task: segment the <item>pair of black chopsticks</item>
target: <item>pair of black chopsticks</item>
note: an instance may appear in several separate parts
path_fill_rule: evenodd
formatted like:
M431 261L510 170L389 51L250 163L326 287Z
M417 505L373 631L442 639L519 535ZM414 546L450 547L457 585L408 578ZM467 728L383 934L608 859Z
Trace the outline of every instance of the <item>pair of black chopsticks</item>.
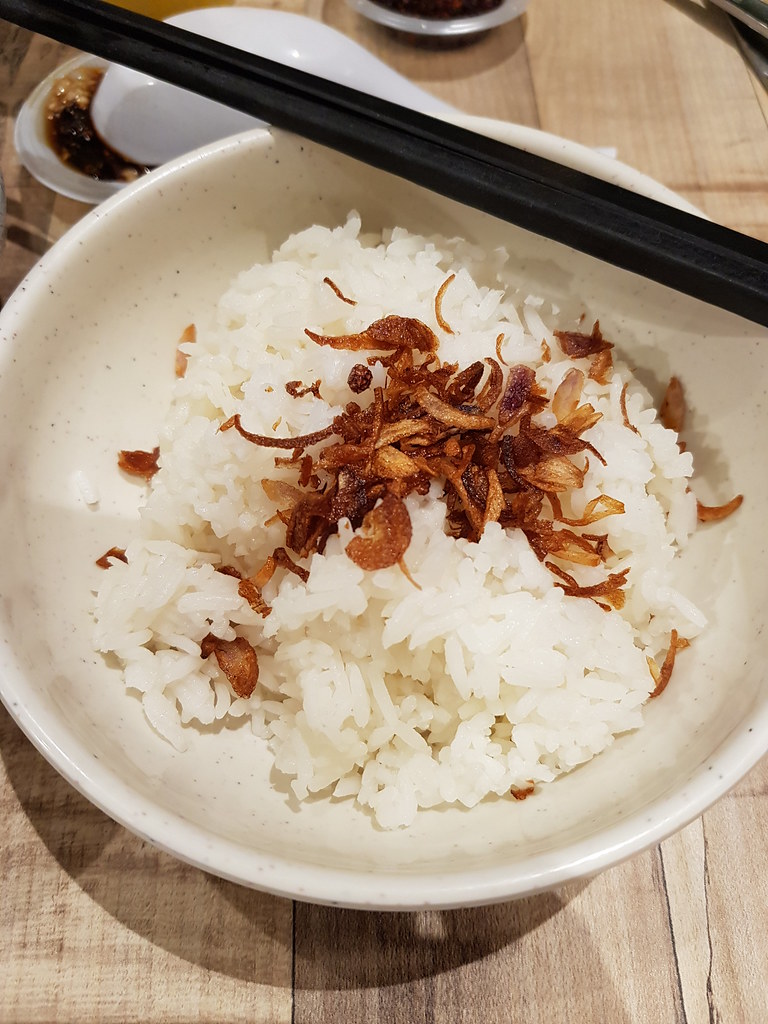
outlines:
M0 18L224 103L495 216L768 326L768 244L537 156L425 115L96 0L0 0Z

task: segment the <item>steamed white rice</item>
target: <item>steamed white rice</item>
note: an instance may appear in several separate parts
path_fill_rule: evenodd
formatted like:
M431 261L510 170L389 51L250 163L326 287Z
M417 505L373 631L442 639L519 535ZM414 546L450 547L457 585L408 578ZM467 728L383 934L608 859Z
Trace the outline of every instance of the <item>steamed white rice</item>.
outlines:
M416 237L399 228L376 238L362 237L355 214L339 229L314 227L290 238L272 258L241 274L224 295L210 324L198 323L185 377L177 381L162 434L160 464L126 558L105 572L96 599L96 647L118 655L127 688L140 694L148 721L171 744L183 750L188 732L227 717L247 721L300 800L320 791L332 799L354 799L385 828L409 825L419 809L457 802L470 807L487 796L547 783L606 749L617 735L642 726L643 705L654 685L646 658L664 659L672 629L689 639L705 625L703 614L674 585L674 560L696 524L696 501L687 489L693 462L656 418L650 395L618 361L608 385L586 380L583 398L604 415L584 436L608 462L591 459L583 488L566 500L565 513L575 518L601 492L624 502L625 512L599 522L614 553L607 571L629 570L624 609L606 612L589 599L566 596L521 534L490 523L478 544L446 536L441 486L406 499L414 534L404 559L419 591L398 566L366 573L344 554L353 531L346 520L323 552L308 559L309 581L279 571L263 592L273 611L263 619L238 595L238 580L215 570L226 563L251 576L286 538L283 524L264 525L277 511L259 484L263 478L294 480L289 470L274 468L275 453L218 426L236 412L250 432L288 436L322 429L351 399L346 378L361 354L317 346L304 335L305 327L322 334L354 333L389 313L419 318L439 335L441 359L464 366L494 354L497 335L504 334L503 360L531 365L550 396L572 365L588 370L589 361L565 358L551 333L556 311L540 299L518 295L503 251L484 253L462 241ZM213 657L201 659L200 642L209 632L225 640L243 636L259 651L260 681L250 699L237 698ZM457 275L443 298L443 315L456 333L446 334L435 320L434 297L449 272ZM323 398L288 396L286 382L319 380ZM605 578L603 566L568 569L585 586ZM322 281L327 276L358 303L349 306ZM627 414L637 433L623 422L619 396L628 381ZM543 340L551 346L551 362L541 362ZM376 366L373 384L383 384L385 371ZM555 420L546 410L537 419L547 427Z

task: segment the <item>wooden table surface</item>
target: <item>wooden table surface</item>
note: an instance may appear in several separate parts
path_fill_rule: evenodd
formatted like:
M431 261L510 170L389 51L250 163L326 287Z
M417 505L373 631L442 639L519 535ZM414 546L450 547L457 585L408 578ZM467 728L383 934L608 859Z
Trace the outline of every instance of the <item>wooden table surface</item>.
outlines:
M515 903L476 910L385 915L295 904L212 878L155 850L93 808L58 776L0 709L0 1021L209 1022L445 1022L605 1022L609 1024L764 1024L768 1017L768 761L702 817L663 844L590 881ZM414 47L358 17L342 0L279 0L273 5L318 18L349 35L428 91L471 113L533 125L592 146L615 147L622 159L687 197L717 221L768 240L768 95L743 62L723 12L696 0L532 0L527 16L451 52ZM88 208L51 193L19 166L13 145L14 116L33 86L72 51L0 21L0 165L7 189L7 235L0 259L0 302L5 299L40 255Z

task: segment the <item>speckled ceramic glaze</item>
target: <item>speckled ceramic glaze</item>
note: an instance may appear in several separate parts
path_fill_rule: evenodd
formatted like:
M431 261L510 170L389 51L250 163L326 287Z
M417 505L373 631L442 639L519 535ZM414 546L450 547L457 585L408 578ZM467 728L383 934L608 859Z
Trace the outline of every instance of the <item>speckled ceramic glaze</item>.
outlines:
M688 822L743 776L768 747L768 694L761 631L768 599L764 520L768 499L768 467L761 446L768 424L768 347L763 329L287 135L260 131L203 150L159 171L95 209L38 264L0 315L0 520L5 538L0 625L0 684L3 700L30 739L74 786L125 826L195 865L238 882L302 899L362 907L405 908L475 904L528 894L599 870L640 850ZM382 832L349 804L316 799L299 808L270 768L268 752L246 727L199 731L186 752L178 754L147 727L139 701L125 691L117 668L92 652L90 614L98 554L129 539L143 490L117 473L115 458L118 448L152 448L172 384L170 352L186 323L204 323L229 278L252 261L256 233L264 231L271 245L312 222L336 223L357 207L368 229L398 223L415 230L460 233L487 246L506 245L519 265L523 290L549 296L563 307L584 306L658 396L673 372L683 379L692 409L685 435L696 459L698 496L715 503L743 490L746 503L732 520L700 529L685 559L684 581L711 619L711 629L681 657L668 691L648 708L646 728L622 738L602 756L523 802L489 801L475 808L425 811L408 831ZM540 133L472 121L477 128L663 198L664 190L619 164ZM86 506L76 479L82 471L99 490L98 505Z

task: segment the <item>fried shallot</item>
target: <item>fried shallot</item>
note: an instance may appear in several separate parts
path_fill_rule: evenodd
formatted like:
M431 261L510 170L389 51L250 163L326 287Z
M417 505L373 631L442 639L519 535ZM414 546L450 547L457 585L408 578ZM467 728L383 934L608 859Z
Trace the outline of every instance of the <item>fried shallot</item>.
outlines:
M723 520L729 516L739 508L743 501L743 495L739 494L728 502L718 506L706 506L697 500L697 518L699 522L710 522Z
M175 374L177 378L185 377L189 357L188 353L182 351L180 347L183 344L192 343L196 342L196 328L194 322L186 327L179 339L175 355Z
M601 566L613 555L605 535L581 536L576 529L624 512L622 503L604 493L590 499L580 517L564 516L561 497L582 487L591 457L604 462L602 455L583 435L602 415L581 399L586 373L571 369L555 392L552 407L558 422L547 427L533 420L550 402L532 367L522 364L502 369L499 335L496 355L459 370L457 364L441 363L436 355L437 339L428 326L412 318L390 315L355 334L334 336L305 332L316 344L355 352L369 350L368 364L381 363L386 370L385 385L375 388L367 408L351 400L326 428L290 439L258 435L245 430L236 414L219 429L234 429L255 445L293 450L293 456L276 458L277 467L298 469L297 481L263 479L264 491L278 508L277 517L285 526L285 549L278 549L252 581L243 581L243 589L255 610L261 610L261 589L280 563L293 573L302 567L278 559L278 551L290 551L302 558L321 551L343 518L359 531L347 545L347 556L367 572L400 564L411 540L412 529L405 499L410 493L427 494L432 479L443 483L447 510L447 527L451 535L477 541L490 522L523 530L537 556L550 567L565 592L620 608L627 572L608 574L604 582L583 588L559 564ZM591 334L558 335L562 347L588 357L612 350L596 323ZM353 396L369 388L373 376L368 366L358 362L349 374L348 385ZM321 441L326 442L313 455L303 454ZM552 519L544 516L546 498L552 510ZM440 292L434 308L440 314Z
M665 428L671 429L678 433L682 431L684 425L686 410L686 405L682 385L679 379L673 375L669 381L660 407L659 418Z
M201 655L204 659L214 654L220 668L238 697L247 698L251 696L258 682L259 672L257 655L252 645L242 636L230 641L223 640L210 633L201 642Z
M151 452L140 450L121 450L118 454L118 467L128 474L141 477L148 481L159 471L158 461L160 452L159 447L155 447Z
M677 631L672 629L670 639L670 646L660 669L653 658L647 658L650 671L656 687L649 693L649 699L657 697L662 693L668 684L674 667L677 651L691 646L686 638L679 637Z
M347 547L346 552L349 558L362 569L370 571L385 568L398 563L405 553L410 543L412 532L410 517L403 501L392 494L386 494L380 503L367 513L363 520L362 533L354 536Z
M330 287L331 289L341 301L349 305L353 306L357 305L356 301L344 295L339 288L331 278L327 276L323 278L323 283Z
M101 568L108 569L112 564L113 559L127 563L127 559L125 549L117 547L112 547L96 560L95 564Z

